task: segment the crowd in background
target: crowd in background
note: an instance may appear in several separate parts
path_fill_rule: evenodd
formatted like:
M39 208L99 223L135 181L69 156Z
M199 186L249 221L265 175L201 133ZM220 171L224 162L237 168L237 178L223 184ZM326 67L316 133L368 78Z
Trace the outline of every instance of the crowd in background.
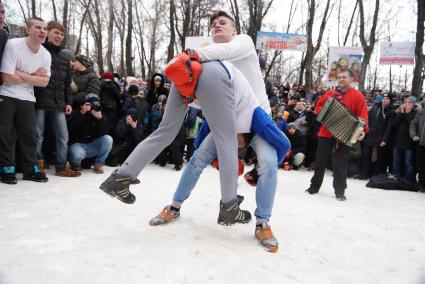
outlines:
M44 169L55 164L56 176L75 177L81 175L81 170L92 168L97 173L103 173L103 165L116 166L123 163L132 150L158 127L166 106L170 83L162 73L155 73L150 78L136 77L123 77L119 74L108 71L98 75L90 58L83 55L74 55L60 46L65 35L62 24L52 21L47 24L46 39L42 45L52 58L48 85L34 87L35 103L35 135L36 147L24 150L34 152L37 158L33 173L28 179L35 181L48 181ZM352 149L348 176L360 179L368 179L375 175L388 173L414 184L419 183L419 188L423 191L425 187L425 118L424 101L405 93L390 94L377 89L365 93L369 114L369 130L364 141L356 143ZM323 86L317 86L312 90L307 90L296 84L273 82L265 79L265 84L272 110L272 115L278 126L288 137L293 147L280 167L285 170L314 169L317 141L317 133L320 127L314 111L315 102L324 92ZM193 142L202 122L202 112L190 106L187 116L176 138L154 161L161 166L174 163L174 171L182 168L184 159L189 160L194 150ZM5 143L17 140L15 150L17 159L13 164L0 160L2 182L16 184L15 172L19 169L19 158L24 144L19 141L23 138L13 119L7 126L13 130ZM245 161L250 164L255 158L255 153L248 149L245 153ZM264 71L267 63L260 57L259 65ZM1 71L5 72L8 62L3 59ZM1 38L4 47L7 41Z

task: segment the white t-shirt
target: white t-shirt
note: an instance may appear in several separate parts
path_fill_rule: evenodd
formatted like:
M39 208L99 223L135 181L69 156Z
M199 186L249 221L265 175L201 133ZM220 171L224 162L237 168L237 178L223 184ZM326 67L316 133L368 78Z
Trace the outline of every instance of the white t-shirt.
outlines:
M236 68L228 61L222 60L221 62L223 66L223 72L227 73L234 85L234 99L236 122L236 129L237 133L249 133L251 126L253 113L256 108L260 106L258 100L253 91L249 83L245 77L238 68ZM201 108L196 101L189 105L196 108Z
M215 60L227 60L231 63L238 69L241 71L248 81L261 106L267 113L271 113L270 103L267 96L264 82L259 65L259 60L252 40L248 35L242 34L236 36L230 43L217 43L203 47L197 49L201 62Z
M33 53L26 44L25 38L16 38L14 39L10 39L6 44L1 64L0 72L10 74L14 74L17 69L30 75L40 68L46 69L48 77L52 71L50 70L51 64L51 54L41 45L37 53ZM34 90L32 85L28 83L17 84L3 83L0 87L0 95L3 96L12 97L17 99L35 102Z

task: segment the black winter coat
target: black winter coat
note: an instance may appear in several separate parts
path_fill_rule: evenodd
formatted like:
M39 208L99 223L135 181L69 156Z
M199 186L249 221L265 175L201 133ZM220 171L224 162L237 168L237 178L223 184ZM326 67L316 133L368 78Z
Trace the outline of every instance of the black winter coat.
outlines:
M102 136L108 134L108 123L104 115L100 120L96 118L89 112L82 114L78 108L71 115L68 121L69 139L69 144L80 143L89 143Z
M383 108L380 104L375 106L368 112L369 131L366 136L363 143L367 146L372 147L378 147L383 140L387 127L391 117L395 115L395 113L391 107L387 107Z
M290 135L288 131L286 129L285 133L290 142L291 146L290 152L291 151L293 155L295 155L299 153L304 153L305 155L307 148L307 143L306 136L302 135L299 130L296 129L294 135Z
M414 144L410 137L409 133L409 129L411 122L414 118L416 114L415 110L409 113L397 113L394 118L391 120L389 125L386 131L384 137L384 141L388 144L393 138L394 143L394 147L403 149L414 150Z
M38 87L34 87L34 92L36 99L35 107L38 109L42 109L50 111L58 111L65 112L65 105L72 105L72 98L70 85L71 83L72 71L69 63L72 56L70 51L51 44L46 40L44 47L50 52L52 60L51 63L51 74L48 85L44 88Z

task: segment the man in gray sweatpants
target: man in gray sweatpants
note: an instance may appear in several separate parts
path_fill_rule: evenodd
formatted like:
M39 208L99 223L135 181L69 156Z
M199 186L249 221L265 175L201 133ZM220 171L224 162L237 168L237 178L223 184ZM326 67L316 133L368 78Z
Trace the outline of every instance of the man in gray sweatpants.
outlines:
M202 72L199 77L195 95L208 122L217 150L220 166L220 180L222 203L225 210L220 209L220 214L230 214L230 218L235 218L239 215L244 214L250 219L250 213L239 209L239 203L237 199L237 156L237 136L235 124L234 85L218 61L202 63ZM121 167L115 171L111 175L100 187L105 192L123 202L131 204L135 202L135 196L129 191L129 187L140 173L163 149L169 145L176 136L184 120L187 111L187 107L174 85L169 94L163 118L157 130L155 131L137 146Z

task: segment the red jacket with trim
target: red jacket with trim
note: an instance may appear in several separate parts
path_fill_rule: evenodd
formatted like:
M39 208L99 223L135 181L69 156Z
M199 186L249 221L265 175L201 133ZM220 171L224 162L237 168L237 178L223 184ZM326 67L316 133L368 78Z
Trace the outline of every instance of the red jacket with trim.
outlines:
M363 119L366 123L365 132L368 133L368 115L366 101L364 95L359 91L353 88L348 88L346 92L343 95L335 89L336 90L330 90L326 91L324 95L317 101L315 108L315 113L320 113L320 112L328 97L334 98L339 96L343 96L341 102L349 108L353 112L356 117ZM318 133L319 137L329 138L333 137L330 131L326 127L322 125Z

